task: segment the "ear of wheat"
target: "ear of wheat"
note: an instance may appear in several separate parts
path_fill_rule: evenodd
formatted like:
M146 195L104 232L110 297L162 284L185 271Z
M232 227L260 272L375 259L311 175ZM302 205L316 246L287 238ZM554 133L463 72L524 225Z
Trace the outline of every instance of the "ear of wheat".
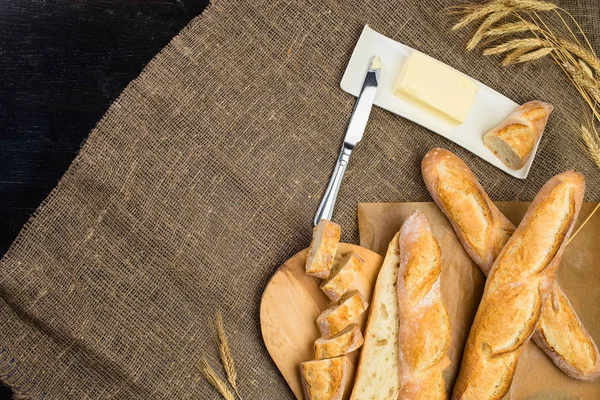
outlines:
M538 0L494 0L481 4L469 4L449 9L449 13L462 15L461 19L453 26L453 30L462 29L477 22L480 24L466 45L469 52L486 40L483 52L486 56L503 55L502 66L515 64L531 62L548 57L557 63L589 107L592 117L577 131L587 153L600 169L600 137L594 125L600 124L600 61L584 32L572 15L554 3Z
M225 400L235 400L235 398L231 391L228 388L225 382L218 376L214 370L209 364L205 357L199 362L197 367L200 372L204 377L219 393Z
M221 312L217 311L215 315L216 340L222 365L227 377L227 380L233 389L239 400L242 400L237 382L237 372L224 327L223 318ZM234 396L227 386L226 382L222 380L208 362L204 355L202 360L198 363L197 368L210 385L214 387L225 400L235 400Z
M221 312L217 311L215 319L215 323L217 331L217 342L221 360L228 380L239 398L241 399L237 383L237 372L234 361L224 329L223 318Z

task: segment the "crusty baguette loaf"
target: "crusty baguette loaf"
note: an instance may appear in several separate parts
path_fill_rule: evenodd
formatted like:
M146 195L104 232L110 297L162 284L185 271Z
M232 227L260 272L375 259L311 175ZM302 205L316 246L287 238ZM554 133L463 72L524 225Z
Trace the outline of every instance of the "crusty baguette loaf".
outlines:
M399 319L399 339L398 337L400 399L446 400L445 383L441 372L451 363L446 354L449 347L451 334L449 315L440 294L440 278L442 259L441 249L431 230L428 220L422 212L418 210L410 214L403 223L399 236L400 262L397 284Z
M505 164L509 167L516 170L520 169L525 165L533 150L543 133L548 118L553 108L553 105L539 101L531 101L524 104L512 113L511 113L507 119L487 133L484 137L484 144Z
M434 148L425 155L422 161L422 176L429 191L436 203L449 220L469 256L481 269L487 275L499 253L514 231L514 226L497 208L490 199L469 168L462 160L449 151L439 148Z
M398 346L398 308L396 287L400 260L399 254L398 233L391 241L377 279L371 303L368 321L364 336L365 341L361 350L360 359L357 370L351 400L380 400L397 399L399 391Z
M462 160L447 150L436 148L426 154L422 163L423 178L429 191L437 204L449 220L466 251L487 277L496 257L514 231L514 225L503 215L489 198L471 171ZM596 344L579 319L559 285L555 283L543 309L538 328L533 337L535 342L553 361L563 372L576 379L592 380L600 376L600 356Z
M346 377L346 356L343 355L339 357L328 359L308 361L300 364L301 376L303 386L306 400L342 400Z
M339 225L333 222L322 219L313 230L313 237L308 252L306 262L306 274L324 279L329 276L333 263L335 255L339 242L341 233L341 229Z
M368 308L368 304L358 290L353 290L343 295L339 300L330 307L322 312L317 319L317 323L322 336L325 338L330 338L340 332L353 322L354 319L364 312Z
M577 316L565 294L555 282L549 295L545 302L537 329L532 337L534 341L554 362L563 372L574 378L584 380L593 380L600 376L600 355L596 344Z
M336 301L346 292L350 289L354 282L364 263L360 257L351 251L346 254L340 261L340 262L334 265L328 278L321 284L320 288L331 300Z
M459 374L452 395L452 399L501 399L509 389L519 356L533 334L554 281L559 262L575 223L582 203L585 183L582 175L571 170L551 178L540 190L517 229L498 256L491 270L467 341Z
M321 337L315 341L314 346L315 358L317 360L336 357L356 350L361 347L364 341L360 328L357 324L351 324L340 332L329 339Z

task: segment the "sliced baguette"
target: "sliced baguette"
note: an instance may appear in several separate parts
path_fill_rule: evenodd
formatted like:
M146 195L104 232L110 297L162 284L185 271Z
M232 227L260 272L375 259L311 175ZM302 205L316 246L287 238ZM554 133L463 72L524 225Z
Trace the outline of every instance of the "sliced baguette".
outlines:
M317 323L322 336L325 338L330 338L340 332L353 322L352 321L366 310L368 306L367 302L357 289L345 294L335 303L329 308L322 312L317 319Z
M341 229L339 225L333 222L326 220L321 220L313 230L313 237L308 252L306 262L306 273L317 278L325 279L329 276L333 263L335 255L339 242L341 233Z
M323 282L320 287L323 292L332 300L335 301L339 300L343 294L349 290L354 283L358 274L362 268L364 261L352 251L346 254L332 269L328 279Z
M536 144L542 136L547 120L553 108L553 105L539 101L531 101L524 104L508 116L508 118L499 125L487 133L484 137L484 144L505 164L510 168L516 170L520 169L525 165L531 154Z
M346 356L343 355L339 357L328 359L308 361L300 364L301 377L306 400L342 400L345 383L347 370L346 363Z
M357 324L351 324L340 332L332 337L328 339L322 337L316 340L314 344L315 358L318 360L336 357L356 350L361 347L364 341L360 328Z
M399 392L398 343L398 317L397 286L398 270L400 262L398 238L399 232L391 241L384 261L378 276L371 302L369 317L365 334L365 340L361 353L351 400L382 400L397 399Z

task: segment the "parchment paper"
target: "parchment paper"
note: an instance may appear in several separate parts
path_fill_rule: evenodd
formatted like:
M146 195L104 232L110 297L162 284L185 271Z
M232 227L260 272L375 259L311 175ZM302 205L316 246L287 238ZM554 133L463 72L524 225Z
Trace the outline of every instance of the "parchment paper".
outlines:
M452 330L452 340L448 355L452 363L445 372L449 394L456 378L466 340L483 290L485 277L467 255L446 218L434 203L360 203L358 207L358 220L361 245L378 253L384 255L390 240L400 228L405 218L415 209L421 209L427 216L432 226L433 232L441 247L443 259L441 281L442 295L450 315ZM600 343L600 291L600 269L597 264L600 259L600 212L597 212L571 242L563 255L557 279L584 324L596 342ZM520 358L511 388L505 399L562 399L600 399L600 379L593 382L583 382L567 377L553 363L534 343L530 342ZM528 203L497 202L497 207L517 226L527 209ZM576 228L583 222L597 204L584 202Z

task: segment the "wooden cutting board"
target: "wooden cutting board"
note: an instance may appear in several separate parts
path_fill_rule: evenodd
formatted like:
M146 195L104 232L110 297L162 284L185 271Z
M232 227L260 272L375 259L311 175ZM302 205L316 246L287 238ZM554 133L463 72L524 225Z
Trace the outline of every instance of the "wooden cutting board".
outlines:
M300 362L314 359L313 342L321 336L316 323L317 316L332 303L319 288L320 280L305 274L306 248L286 261L276 272L267 285L263 293L260 310L261 328L264 342L273 360L297 398L304 399L299 367ZM381 256L369 250L352 244L340 243L336 255L336 261L352 250L361 257L365 263L353 289L359 289L362 295L370 302L376 279L383 260ZM344 399L349 399L360 350L349 354L349 373L344 392ZM363 332L367 321L368 310L357 319Z

